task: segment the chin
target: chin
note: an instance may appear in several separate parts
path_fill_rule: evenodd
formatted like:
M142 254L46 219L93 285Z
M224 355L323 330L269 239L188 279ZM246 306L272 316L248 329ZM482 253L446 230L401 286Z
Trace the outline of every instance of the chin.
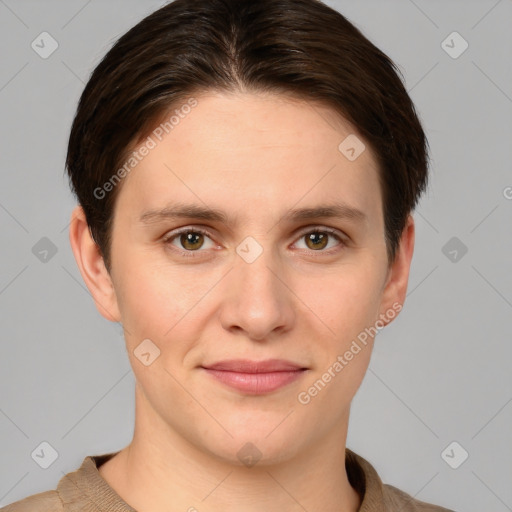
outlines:
M301 450L298 435L283 425L286 421L279 425L285 415L271 425L267 423L259 427L246 428L238 430L227 428L233 437L223 433L216 436L210 436L201 440L201 449L222 462L232 465L249 468L275 465L291 459Z
M248 438L232 440L229 446L218 447L220 446L212 447L208 450L214 457L227 464L243 468L266 467L274 466L291 459L297 451L297 447L289 446L282 443L271 443L264 439L262 440L250 441Z

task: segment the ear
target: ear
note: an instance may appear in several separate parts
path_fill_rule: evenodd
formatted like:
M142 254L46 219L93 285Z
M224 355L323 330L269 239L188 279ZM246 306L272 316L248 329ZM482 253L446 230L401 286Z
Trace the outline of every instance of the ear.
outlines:
M413 217L409 215L406 222L406 225L402 233L399 246L394 260L388 269L388 274L384 285L381 303L380 314L380 318L385 325L388 325L402 308L406 297L411 262L413 254L415 238L415 226ZM394 311L393 316L389 313L392 309Z
M78 266L83 279L92 296L96 306L101 315L108 320L118 323L121 319L117 299L111 277L106 268L98 246L91 235L82 206L78 206L72 211L69 235L70 243Z

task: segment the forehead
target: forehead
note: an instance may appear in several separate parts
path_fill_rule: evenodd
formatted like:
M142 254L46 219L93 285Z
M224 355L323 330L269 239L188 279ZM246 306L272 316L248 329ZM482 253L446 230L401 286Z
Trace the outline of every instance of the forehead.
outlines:
M302 206L311 206L321 200L330 202L342 200L360 209L367 209L380 200L377 163L368 144L357 159L351 161L342 150L344 140L360 142L362 147L363 141L352 126L329 107L316 103L278 95L212 93L195 96L195 107L180 110L180 105L174 105L168 119L175 113L173 123L158 125L140 147L149 141L152 147L125 179L119 201L127 204L133 211L165 206L171 201L176 200L235 208L247 211L252 207L265 212L284 202L290 206L300 201Z
M164 122L153 131L163 131L163 137L180 144L183 148L193 148L194 150L207 151L212 156L228 152L235 157L239 153L243 158L245 152L251 149L251 145L257 144L260 148L272 149L280 147L293 148L297 154L306 154L312 147L322 147L324 150L330 145L330 153L337 152L339 139L355 133L356 129L329 106L289 95L263 93L225 93L225 92L205 94L195 97L197 103L193 109L188 109L186 114L180 117L172 116L172 113L181 110L180 105L174 106L170 116L175 118L173 127L165 126ZM181 103L183 109L186 106L186 102Z

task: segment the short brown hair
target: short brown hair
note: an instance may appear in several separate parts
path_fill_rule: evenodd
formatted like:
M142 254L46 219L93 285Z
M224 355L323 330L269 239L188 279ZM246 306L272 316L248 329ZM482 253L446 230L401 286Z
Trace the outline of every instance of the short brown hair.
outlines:
M121 186L114 187L106 197L98 198L95 191L109 180L123 163L132 148L136 147L173 107L193 95L208 91L241 91L283 93L326 104L351 123L370 146L378 158L388 259L393 262L408 214L413 210L427 183L428 143L417 114L395 64L340 13L316 0L175 0L146 17L118 40L94 70L81 96L70 134L66 163L72 189L84 210L91 233L109 270L113 212L116 198Z

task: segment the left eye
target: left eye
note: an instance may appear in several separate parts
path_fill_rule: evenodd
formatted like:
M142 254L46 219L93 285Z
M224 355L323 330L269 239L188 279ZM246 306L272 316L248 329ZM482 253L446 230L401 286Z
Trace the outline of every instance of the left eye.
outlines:
M299 240L304 240L308 250L317 251L321 251L326 248L329 242L329 238L334 238L338 240L338 242L342 242L341 237L335 232L331 230L316 230L304 233L300 236Z

